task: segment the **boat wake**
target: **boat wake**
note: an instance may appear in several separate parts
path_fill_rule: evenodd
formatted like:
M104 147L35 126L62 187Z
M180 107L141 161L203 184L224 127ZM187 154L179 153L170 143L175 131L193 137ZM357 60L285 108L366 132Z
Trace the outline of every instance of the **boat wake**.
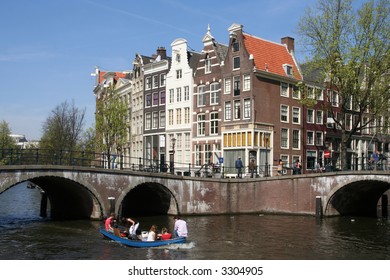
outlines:
M186 250L194 248L196 244L196 243L192 241L190 242L183 243L177 244L172 244L156 247L153 248L155 249L162 249L179 250Z

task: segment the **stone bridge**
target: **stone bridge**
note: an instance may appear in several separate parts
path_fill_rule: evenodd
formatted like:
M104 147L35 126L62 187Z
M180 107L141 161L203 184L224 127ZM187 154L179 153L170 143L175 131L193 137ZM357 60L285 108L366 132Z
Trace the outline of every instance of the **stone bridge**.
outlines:
M113 211L121 216L159 215L164 214L200 215L242 213L260 213L322 215L343 215L376 216L380 205L387 206L387 193L390 188L390 172L381 171L347 172L313 174L249 179L227 179L188 177L156 173L76 167L36 165L38 166L0 166L0 194L19 183L29 181L38 187L49 202L50 217L57 219L98 219Z

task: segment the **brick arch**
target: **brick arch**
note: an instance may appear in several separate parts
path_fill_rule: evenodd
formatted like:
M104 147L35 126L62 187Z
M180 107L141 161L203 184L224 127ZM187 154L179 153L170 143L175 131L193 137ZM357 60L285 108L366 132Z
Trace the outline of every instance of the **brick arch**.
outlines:
M50 205L50 212L49 217L55 219L98 219L101 217L104 210L104 204L97 190L92 186L85 182L83 183L58 174L43 174L39 172L30 172L26 173L22 173L1 185L0 193L14 186L24 182L29 181L38 186L48 198Z
M149 214L151 215L168 214L179 214L179 209L178 202L174 192L170 188L166 187L163 183L155 180L151 181L146 180L141 182L135 182L122 191L116 202L116 207L122 216L137 216Z
M390 189L390 181L388 176L375 175L371 174L364 174L360 175L347 175L343 177L344 181L337 178L333 178L333 187L326 197L327 197L324 207L324 212L326 216L338 215L347 216L368 216L375 217L377 214L377 208L378 202L383 194Z

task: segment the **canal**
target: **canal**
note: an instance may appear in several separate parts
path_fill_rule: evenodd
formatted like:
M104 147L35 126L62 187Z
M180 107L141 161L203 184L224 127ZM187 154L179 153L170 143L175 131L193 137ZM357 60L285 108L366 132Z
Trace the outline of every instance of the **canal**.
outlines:
M28 189L25 184L20 184L0 194L0 260L146 260L214 260L219 259L258 260L390 260L390 223L388 219L380 218L345 217L326 218L321 220L308 216L264 215L260 214L242 215L193 216L184 217L188 224L190 234L188 243L181 245L171 245L163 248L145 249L128 248L103 238L97 230L103 224L98 221L53 221L39 217L40 203L40 193L38 189ZM140 217L140 227L147 230L151 224L156 224L160 229L163 225L172 230L174 221L170 216L160 216L158 217Z

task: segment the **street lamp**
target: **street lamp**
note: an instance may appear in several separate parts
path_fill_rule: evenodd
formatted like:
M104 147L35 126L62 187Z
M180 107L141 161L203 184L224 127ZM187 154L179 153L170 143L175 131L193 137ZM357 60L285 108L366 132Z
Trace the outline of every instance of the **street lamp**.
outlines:
M268 157L268 143L270 136L270 134L269 133L265 133L264 135L266 151L265 160L265 166L264 177L268 177L269 175Z
M175 146L176 138L171 138L172 148L170 155L170 171L171 175L174 175L174 162Z

